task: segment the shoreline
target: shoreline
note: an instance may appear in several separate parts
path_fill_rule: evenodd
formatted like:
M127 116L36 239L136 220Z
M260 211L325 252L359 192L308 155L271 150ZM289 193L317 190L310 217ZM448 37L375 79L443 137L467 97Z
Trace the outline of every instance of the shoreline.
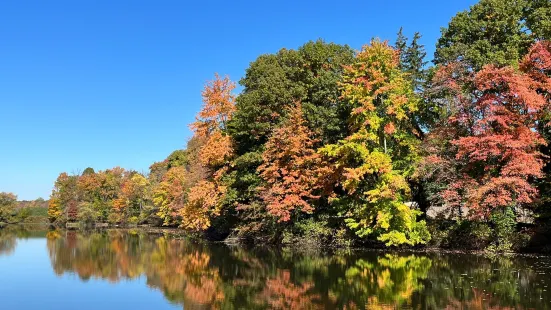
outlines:
M0 232L11 227L18 227L27 230L25 226L42 226L35 230L46 231L77 231L82 233L104 231L130 231L135 230L149 234L167 234L173 238L186 238L214 244L223 244L227 246L237 246L252 249L269 249L276 250L289 249L300 252L319 253L330 254L337 251L366 252L375 252L386 253L390 252L407 253L442 254L455 254L485 256L526 257L530 258L547 257L551 257L551 253L543 251L509 252L495 252L484 250L454 249L431 246L409 247L389 247L385 248L377 247L344 247L330 246L319 244L313 246L299 248L298 246L288 245L282 243L274 244L242 242L243 239L231 238L231 241L225 240L212 240L200 235L191 233L179 228L169 227L146 227L142 226L130 227L98 227L81 229L57 227L53 226L48 223L18 223L16 224L8 224L4 226L0 226Z

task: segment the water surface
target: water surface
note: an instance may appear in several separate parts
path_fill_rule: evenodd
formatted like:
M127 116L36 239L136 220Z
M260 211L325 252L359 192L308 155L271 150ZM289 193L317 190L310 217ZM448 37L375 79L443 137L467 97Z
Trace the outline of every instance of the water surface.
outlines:
M0 309L156 309L397 309L551 309L551 258L544 257L489 258L475 255L366 252L339 252L330 254L300 253L284 250L250 250L218 244L211 244L175 238L165 235L123 231L85 232L66 231L33 232L0 230Z

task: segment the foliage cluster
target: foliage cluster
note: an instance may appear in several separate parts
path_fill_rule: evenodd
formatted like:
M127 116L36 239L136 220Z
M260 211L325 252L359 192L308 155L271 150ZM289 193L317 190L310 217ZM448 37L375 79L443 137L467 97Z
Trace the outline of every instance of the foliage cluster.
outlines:
M190 231L211 233L219 238L231 235L279 242L292 240L298 235L331 242L331 236L354 234L357 240L383 243L389 246L426 244L431 237L425 220L435 214L452 222L446 227L432 225L433 234L443 243L451 244L465 236L481 239L475 246L488 246L497 251L511 250L517 222L526 211L542 221L550 196L551 45L551 3L546 0L521 0L508 3L497 0L482 0L468 10L455 15L438 40L434 66L428 67L418 32L410 42L400 29L395 45L375 39L355 53L350 47L322 41L309 42L295 50L283 49L274 54L261 55L251 64L240 81L242 92L234 95L236 84L227 77L216 76L203 90L203 106L191 128L194 133L185 150L174 151L165 161L152 164L148 175L116 168L98 172L88 169L80 175L60 174L49 202L49 214L52 221L108 221L114 223L157 223L167 226L179 226ZM446 237L433 228L452 229Z

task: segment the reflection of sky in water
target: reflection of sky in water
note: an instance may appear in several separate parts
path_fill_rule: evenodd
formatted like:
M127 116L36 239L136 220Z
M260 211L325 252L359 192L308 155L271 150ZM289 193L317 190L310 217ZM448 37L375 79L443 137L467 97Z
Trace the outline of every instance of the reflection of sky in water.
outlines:
M55 232L47 240L42 232L29 238L17 238L0 230L0 309L81 309L85 310L128 309L180 309L215 308L262 309L266 308L293 309L326 309L345 308L392 309L396 308L409 309L551 309L551 257L520 257L508 258L498 255L491 259L481 256L457 254L417 253L350 252L331 255L309 254L261 249L248 250L216 244L204 244L139 233L131 234L120 231L101 233Z
M81 281L77 275L67 273L62 276L57 276L53 271L47 249L45 237L35 239L18 239L15 251L10 255L0 255L0 293L1 309L46 309L97 310L120 309L149 309L153 310L172 309L181 309L181 306L170 304L164 297L161 291L149 288L146 284L145 276L132 280L125 280L115 283L100 279L92 278L85 282Z

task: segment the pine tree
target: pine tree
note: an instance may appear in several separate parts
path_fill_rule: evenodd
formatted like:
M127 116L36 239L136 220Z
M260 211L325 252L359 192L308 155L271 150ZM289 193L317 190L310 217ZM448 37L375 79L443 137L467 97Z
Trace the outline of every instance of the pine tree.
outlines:
M408 74L410 79L412 83L412 86L416 92L422 92L426 79L426 74L425 65L428 63L425 61L426 53L425 49L423 45L419 43L421 36L419 32L416 32L410 44L405 52L405 60L403 66L404 71Z

